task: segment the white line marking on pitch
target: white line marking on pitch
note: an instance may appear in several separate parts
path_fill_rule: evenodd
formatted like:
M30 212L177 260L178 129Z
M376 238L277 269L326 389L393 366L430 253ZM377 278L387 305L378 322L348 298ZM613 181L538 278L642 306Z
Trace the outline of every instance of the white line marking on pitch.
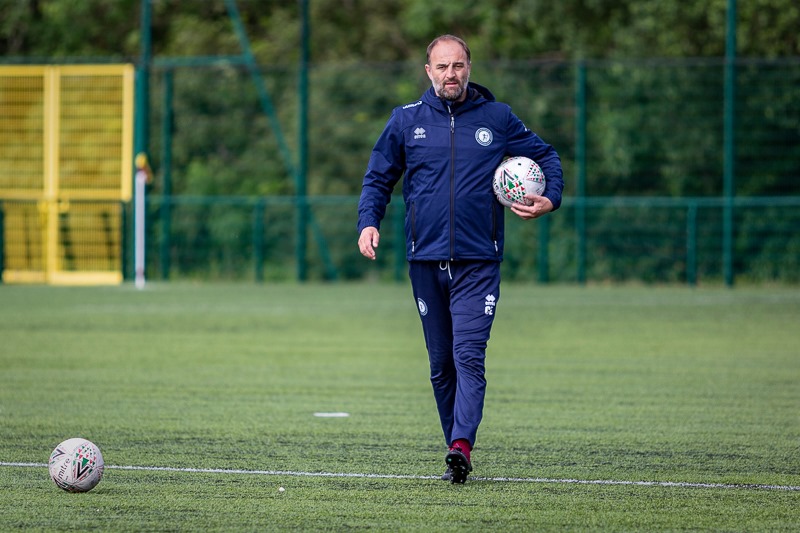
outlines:
M644 486L663 487L723 489L751 489L786 491L800 491L800 486L761 484L734 484L687 482L653 481L594 480L539 478L493 477L470 477L475 481L556 484ZM141 471L154 471L196 473L236 474L278 476L381 479L438 480L440 476L405 475L317 472L288 471L274 470L255 470L165 467L147 466L127 466L105 465L106 469ZM0 462L0 466L15 467L47 467L46 463L30 463Z

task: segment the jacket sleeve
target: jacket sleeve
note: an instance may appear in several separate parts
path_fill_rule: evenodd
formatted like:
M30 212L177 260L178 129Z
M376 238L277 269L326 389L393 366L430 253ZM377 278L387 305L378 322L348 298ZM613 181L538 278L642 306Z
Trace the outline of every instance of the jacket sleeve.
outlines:
M545 176L545 190L542 195L548 198L552 203L555 211L560 207L564 185L562 167L560 158L554 147L546 143L536 134L527 128L522 121L511 112L509 112L509 121L507 126L508 138L508 151L510 156L525 156L535 161L540 167Z
M405 154L403 134L399 122L396 109L392 114L372 151L368 166L363 181L361 194L358 207L358 218L357 229L359 233L366 227L371 226L379 228L386 211L387 206L391 200L392 191L405 170Z

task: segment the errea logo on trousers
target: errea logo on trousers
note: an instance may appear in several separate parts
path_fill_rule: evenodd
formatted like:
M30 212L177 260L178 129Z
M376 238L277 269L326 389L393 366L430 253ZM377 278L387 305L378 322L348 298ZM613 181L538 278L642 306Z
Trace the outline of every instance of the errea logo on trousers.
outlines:
M421 127L417 127L414 131L414 139L425 139L426 137L426 131Z
M492 294L488 294L485 299L485 306L484 311L485 315L493 316L494 311L496 304L496 297Z

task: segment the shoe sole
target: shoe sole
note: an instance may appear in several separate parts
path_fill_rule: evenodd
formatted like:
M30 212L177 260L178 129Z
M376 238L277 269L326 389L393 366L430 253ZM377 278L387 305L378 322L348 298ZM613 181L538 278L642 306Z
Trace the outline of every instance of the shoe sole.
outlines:
M445 462L451 470L450 480L452 484L464 484L468 478L468 474L472 469L471 465L464 454L457 450L453 450L446 455Z

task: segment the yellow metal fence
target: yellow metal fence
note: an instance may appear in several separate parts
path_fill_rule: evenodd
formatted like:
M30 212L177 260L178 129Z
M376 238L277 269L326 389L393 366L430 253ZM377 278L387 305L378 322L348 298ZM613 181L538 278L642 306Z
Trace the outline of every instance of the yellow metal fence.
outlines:
M79 66L20 66L0 67L0 213L2 224L3 281L65 284L118 283L122 281L122 203L131 200L132 169L134 69L132 65L83 65Z

